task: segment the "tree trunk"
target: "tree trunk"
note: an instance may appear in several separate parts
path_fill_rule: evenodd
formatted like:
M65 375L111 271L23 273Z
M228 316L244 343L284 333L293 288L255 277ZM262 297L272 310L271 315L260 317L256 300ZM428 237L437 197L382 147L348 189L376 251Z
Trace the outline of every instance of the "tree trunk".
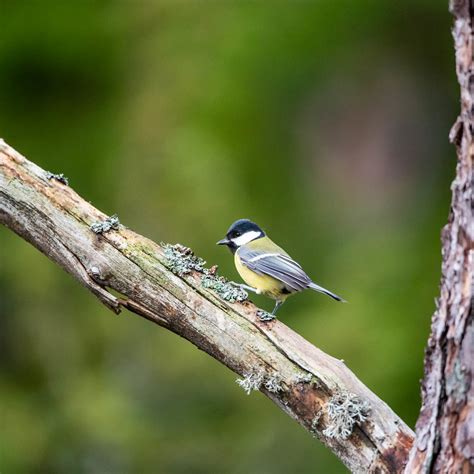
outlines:
M448 222L442 233L442 274L440 295L437 301L437 308L432 320L431 333L425 355L425 373L422 385L422 408L416 427L416 440L405 472L467 473L474 471L474 397L472 375L474 358L473 319L474 225L473 213L474 107L473 17L474 9L472 0L452 0L450 5L455 21L453 32L456 56L456 68L461 90L461 113L451 131L450 139L456 146L458 159L456 177L452 185L452 202Z

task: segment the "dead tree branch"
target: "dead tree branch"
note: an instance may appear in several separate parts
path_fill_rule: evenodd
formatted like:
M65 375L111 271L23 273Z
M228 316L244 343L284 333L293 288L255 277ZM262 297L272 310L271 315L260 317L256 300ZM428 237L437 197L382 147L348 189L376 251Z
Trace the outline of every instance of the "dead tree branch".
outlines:
M474 388L472 384L474 335L473 327L474 263L473 171L474 151L474 31L473 23L474 7L472 0L451 0L450 8L455 17L453 32L455 46L457 75L461 90L461 112L451 131L450 139L456 145L458 160L455 180L452 184L452 200L448 223L442 231L442 274L440 294L432 321L431 332L425 356L425 373L422 385L422 407L416 428L416 441L406 468L407 473L422 472L451 473L472 472L474 467Z
M260 390L312 434L326 445L354 472L399 472L403 470L413 439L413 432L389 407L360 382L344 363L322 352L279 321L261 322L256 316L256 308L251 302L231 303L221 298L206 284L213 275L211 271L203 271L199 261L193 260L190 254L182 255L184 264L191 262L195 269L181 278L169 270L170 263L162 247L120 225L117 219L107 217L68 187L64 177L48 174L0 140L0 221L65 269L117 314L123 307L184 337L241 376L241 385L246 391ZM118 299L108 289L118 291L123 297ZM98 221L103 223L91 230L91 226Z

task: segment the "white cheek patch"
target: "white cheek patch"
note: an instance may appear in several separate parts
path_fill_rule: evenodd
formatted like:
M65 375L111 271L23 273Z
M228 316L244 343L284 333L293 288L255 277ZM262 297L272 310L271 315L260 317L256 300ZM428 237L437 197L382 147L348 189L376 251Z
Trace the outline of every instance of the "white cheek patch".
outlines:
M248 231L242 235L235 238L231 239L237 246L241 246L246 244L258 237L261 236L261 232L255 231Z

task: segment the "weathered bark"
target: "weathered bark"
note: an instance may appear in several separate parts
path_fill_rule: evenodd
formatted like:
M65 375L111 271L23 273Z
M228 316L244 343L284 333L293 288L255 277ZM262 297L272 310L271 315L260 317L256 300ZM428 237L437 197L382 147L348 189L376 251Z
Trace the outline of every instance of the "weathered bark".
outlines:
M457 74L461 89L461 112L450 134L450 139L456 145L458 158L456 177L452 185L452 202L448 222L442 233L442 274L440 295L432 321L431 332L425 356L425 373L422 385L422 408L416 427L416 440L405 472L467 473L474 471L474 395L472 381L474 346L473 317L474 227L473 211L474 111L474 61L473 18L474 8L471 0L452 0L450 6L455 18L453 33L455 45Z
M110 308L117 312L123 307L184 337L243 377L248 389L259 389L283 410L324 443L354 472L400 472L403 468L413 441L413 432L389 407L360 382L344 363L322 352L279 321L261 322L256 316L256 307L250 302L228 303L203 286L200 273L195 271L181 279L170 271L162 247L124 227L98 235L91 230L90 225L107 217L76 194L72 189L55 179L49 180L46 172L0 141L0 221L36 247L71 274ZM124 295L119 299L110 293L110 288Z

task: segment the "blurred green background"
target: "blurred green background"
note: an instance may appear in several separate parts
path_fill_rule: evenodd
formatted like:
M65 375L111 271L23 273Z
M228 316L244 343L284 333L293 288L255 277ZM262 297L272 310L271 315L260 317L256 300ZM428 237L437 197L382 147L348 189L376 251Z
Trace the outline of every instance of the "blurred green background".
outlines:
M118 213L123 224L157 241L188 244L211 264L219 263L221 274L239 280L228 252L214 245L235 218L251 217L303 264L313 279L348 299L345 306L310 291L287 301L279 318L331 355L344 359L351 369L413 427L417 417L423 354L438 286L440 263L439 233L447 218L456 155L446 136L459 108L447 2L407 1L220 2L216 1L3 1L0 40L0 136L46 170L66 173L72 187L106 213ZM0 472L8 473L345 473L342 463L258 392L248 397L234 382L235 375L187 342L131 314L113 315L49 260L4 227L0 228ZM256 298L257 303L269 310L273 302Z

